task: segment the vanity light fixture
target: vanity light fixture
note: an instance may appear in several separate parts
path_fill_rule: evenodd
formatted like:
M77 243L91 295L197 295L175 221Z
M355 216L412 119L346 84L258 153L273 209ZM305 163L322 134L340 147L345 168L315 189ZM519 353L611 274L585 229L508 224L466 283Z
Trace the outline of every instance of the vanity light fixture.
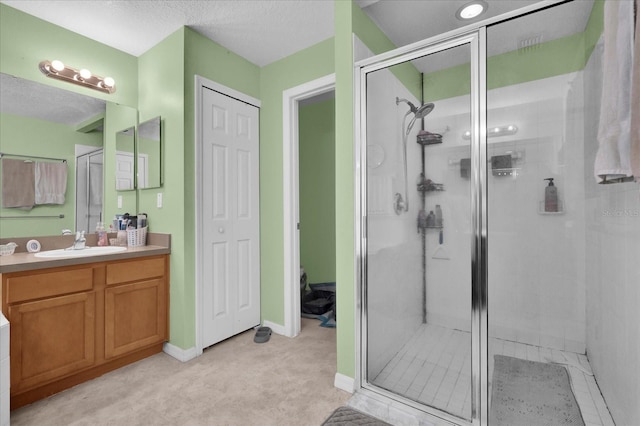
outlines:
M497 127L492 127L487 129L487 137L494 137L510 135L516 134L518 130L517 126L513 125L509 125L505 126ZM471 138L471 131L465 131L462 136L463 139L468 140Z
M463 21L468 20L475 18L484 13L488 9L488 5L485 1L481 0L476 0L465 4L458 9L456 13L456 18Z
M110 77L101 77L93 74L87 69L82 69L78 70L74 68L64 65L61 61L57 60L51 61L46 60L39 63L39 70L48 77L57 79L104 92L109 94L114 93L116 89L114 79Z

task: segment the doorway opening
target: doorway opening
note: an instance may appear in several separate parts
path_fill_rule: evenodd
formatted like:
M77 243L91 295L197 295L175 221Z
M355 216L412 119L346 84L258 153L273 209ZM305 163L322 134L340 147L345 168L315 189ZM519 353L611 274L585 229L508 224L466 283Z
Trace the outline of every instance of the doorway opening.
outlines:
M331 99L329 93L333 93L335 89L335 73L283 91L283 183L284 257L284 324L283 329L275 331L289 337L293 337L299 334L301 327L301 251L300 231L301 225L300 207L301 195L300 177L303 172L300 167L300 108L315 108L323 102L313 102L318 100ZM334 216L335 209L311 213L312 217L316 214ZM333 246L334 253L333 258L335 275L335 240ZM313 194L305 194L303 198L313 197ZM321 177L316 175L312 182ZM303 109L303 118L307 115Z

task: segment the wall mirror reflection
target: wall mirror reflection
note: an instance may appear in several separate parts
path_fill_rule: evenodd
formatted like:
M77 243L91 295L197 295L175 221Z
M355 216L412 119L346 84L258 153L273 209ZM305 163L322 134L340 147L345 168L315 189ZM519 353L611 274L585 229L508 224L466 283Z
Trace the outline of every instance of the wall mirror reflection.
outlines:
M157 116L138 125L137 144L137 188L141 189L152 188L159 188L162 184L162 176L161 121L160 116Z
M6 74L0 72L0 135L2 159L19 158L24 161L49 161L33 157L43 157L60 159L66 162L67 176L64 197L59 199L57 204L41 204L29 209L6 208L4 202L0 211L0 238L60 234L62 229L85 229L89 221L98 222L95 218L103 215L103 184L102 153L104 141L103 130L106 102L102 100Z
M127 191L135 189L134 173L135 167L135 128L132 126L127 128L123 129L116 133L116 160L115 164L116 168L116 191Z

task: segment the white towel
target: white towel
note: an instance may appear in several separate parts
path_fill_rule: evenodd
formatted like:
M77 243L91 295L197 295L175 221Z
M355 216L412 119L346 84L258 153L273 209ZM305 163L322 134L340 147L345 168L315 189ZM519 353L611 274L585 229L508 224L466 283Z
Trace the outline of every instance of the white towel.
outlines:
M594 174L598 183L608 180L624 179L632 176L630 160L631 155L630 144L632 69L633 57L633 7L634 1L613 1L609 0L604 3L604 46L602 95L598 136L599 147L594 166Z
M89 166L90 197L90 203L94 206L102 206L103 198L103 165L99 163L90 163Z
M636 181L640 183L640 0L636 0L635 49L634 47L633 78L631 120L631 168Z
M67 181L67 164L64 162L57 163L51 162L36 162L35 171L35 204L65 204L65 197Z

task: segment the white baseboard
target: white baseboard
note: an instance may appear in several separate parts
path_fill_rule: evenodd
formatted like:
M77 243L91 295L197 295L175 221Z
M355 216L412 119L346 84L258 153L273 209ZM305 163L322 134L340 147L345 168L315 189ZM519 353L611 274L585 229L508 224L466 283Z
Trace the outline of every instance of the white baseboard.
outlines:
M353 393L355 388L355 383L354 379L348 376L336 372L334 382L334 386L349 393Z
M285 328L283 325L277 324L266 320L263 322L263 326L271 328L272 331L277 334L286 336Z
M174 358L182 362L186 362L197 357L198 355L196 348L192 347L187 349L183 349L169 343L164 343L163 347L163 351Z

